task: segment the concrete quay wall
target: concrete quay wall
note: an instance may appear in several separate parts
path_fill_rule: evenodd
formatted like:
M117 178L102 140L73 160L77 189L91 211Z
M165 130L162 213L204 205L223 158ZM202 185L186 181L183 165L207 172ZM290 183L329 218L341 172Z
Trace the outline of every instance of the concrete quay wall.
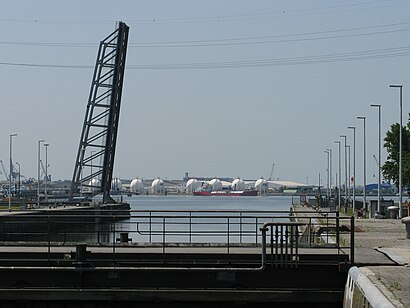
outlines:
M0 212L0 241L19 241L22 236L29 236L37 234L45 234L74 228L78 225L86 224L109 223L115 220L117 221L129 218L129 212L130 208L129 204L123 203L117 204L92 205L78 206L68 205L55 208L44 208L21 211L8 211Z

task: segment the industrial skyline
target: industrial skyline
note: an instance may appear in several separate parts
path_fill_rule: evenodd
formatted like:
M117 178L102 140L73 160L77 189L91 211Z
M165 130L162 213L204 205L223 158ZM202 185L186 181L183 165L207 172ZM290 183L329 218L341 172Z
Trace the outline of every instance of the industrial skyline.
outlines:
M99 42L115 27L115 21L124 20L130 27L129 50L127 56L114 176L124 178L182 178L187 171L192 176L229 176L250 179L269 178L273 162L275 166L274 177L304 183L317 183L319 171L325 186L327 160L323 150L333 148L333 170L337 169L336 140L342 141L339 135L347 135L347 144L352 145L352 133L347 127L356 126L356 183L362 183L363 130L356 116L366 116L367 183L376 183L377 167L373 159L378 150L378 117L369 104L382 104L382 137L393 123L399 122L399 93L388 88L390 84L403 84L403 124L407 123L410 106L406 97L410 87L408 73L410 54L410 21L408 14L410 3L400 0L382 1L346 1L332 5L327 1L257 1L230 1L218 2L184 1L173 2L163 1L73 1L69 2L37 1L17 1L4 3L0 16L0 23L4 30L0 36L0 72L2 109L0 158L8 170L9 134L19 134L13 138L13 161L20 163L22 175L37 178L37 140L47 140L49 172L56 179L71 179ZM386 158L386 152L382 150L382 164ZM43 159L45 149L40 148Z

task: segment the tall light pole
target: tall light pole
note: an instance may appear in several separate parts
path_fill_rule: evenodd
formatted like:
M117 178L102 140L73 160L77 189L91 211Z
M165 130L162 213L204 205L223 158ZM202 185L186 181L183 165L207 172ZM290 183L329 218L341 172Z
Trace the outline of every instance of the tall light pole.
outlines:
M10 134L10 138L9 153L10 166L8 167L10 168L9 171L9 211L11 211L11 200L12 194L11 190L12 184L13 171L12 156L12 137L14 137L18 135L16 134Z
M46 162L45 169L45 202L48 203L47 187L48 177L48 148L49 144L48 143L44 143L45 149L45 164Z
M332 149L327 149L328 152L329 150L330 156L330 163L329 174L329 178L330 194L330 200L332 196Z
M398 214L399 219L402 218L402 93L403 85L390 85L390 87L395 88L399 88L400 90L400 121L399 150L399 216Z
M345 185L344 189L345 195L345 205L347 201L347 186L348 182L347 167L347 136L345 135L340 135L341 138L344 138L344 148L345 168Z
M37 168L38 174L38 179L37 196L37 205L39 208L40 204L40 163L41 159L40 152L40 146L42 142L46 142L45 141L44 139L40 139L39 141L38 139L38 164Z
M351 154L350 156L351 152L351 146L349 145L347 145L348 153L348 202L349 200L348 205L350 205L350 176L351 172L350 174L351 168L350 170L351 162L351 158L350 160Z
M338 205L340 209L341 203L341 141L336 141L334 142L338 144L338 149L339 153L338 158L338 181L339 185L338 194Z
M82 205L83 188L83 160L85 151L85 147L84 145L81 149L81 163L80 178L81 182L80 180L80 195L81 199L80 202Z
M349 126L348 129L352 129L353 131L353 212L355 209L355 199L356 201L355 194L355 182L356 178L355 171L356 167L355 164L356 150L355 152L356 142L355 143L356 136L355 131L356 127L352 126Z
M93 157L95 150L91 150L90 152L91 156L90 155L91 159L91 164L90 168L91 168L90 172L91 174L91 178L90 183L92 187L94 184L93 179L92 175L93 177ZM90 188L93 190L93 187Z
M357 119L362 120L363 120L363 205L367 213L366 193L366 124L366 117L362 116L358 116Z
M18 162L14 162L18 165L18 190L19 204L21 200L21 180L20 176L21 172L20 164Z
M379 104L372 104L369 106L378 108L378 201L377 210L380 214L381 193L381 105Z
M329 154L330 154L328 150L323 151L327 154L327 170L326 168L327 174L327 197L329 201L329 164L330 166Z

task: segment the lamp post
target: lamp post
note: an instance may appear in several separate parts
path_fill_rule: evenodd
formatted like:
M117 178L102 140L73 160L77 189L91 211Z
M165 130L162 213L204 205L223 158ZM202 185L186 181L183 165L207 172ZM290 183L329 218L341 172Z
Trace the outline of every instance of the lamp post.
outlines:
M345 168L345 185L344 189L345 195L345 205L347 201L347 186L348 182L347 167L347 136L345 135L340 135L341 138L344 138L344 148Z
M327 174L327 197L329 200L329 163L330 165L329 158L329 151L327 150L323 151L327 154L327 170L326 168Z
M332 197L332 149L327 149L328 152L329 150L330 156L330 162L329 166L330 164L329 171L329 178L330 194L330 200Z
M348 202L349 200L348 205L350 205L350 176L351 172L350 174L351 168L350 170L351 162L351 158L350 160L351 154L350 156L351 152L351 146L349 145L347 145L348 153Z
M380 214L381 193L381 105L379 104L372 104L369 106L378 108L378 199L377 210Z
M91 186L94 185L93 178L93 158L94 152L97 152L94 150L92 150L90 151L91 155L91 165L90 167L91 171L90 169L91 176L91 180L90 178L91 184L90 182ZM93 189L93 187L90 188Z
M363 205L367 213L366 194L366 124L366 117L362 116L358 116L357 119L362 120L363 120Z
M10 134L10 138L9 155L10 164L9 175L9 211L11 211L11 200L12 194L11 190L12 184L13 171L12 156L12 137L14 137L18 135L16 134Z
M83 188L83 162L85 150L85 146L82 146L81 151L81 161L80 178L80 195L81 199L80 202L82 205Z
M340 209L341 203L341 141L336 141L334 142L338 144L339 155L338 156L338 181L339 185L338 194L338 205Z
M21 179L20 175L21 173L20 169L21 171L20 164L18 162L14 162L17 164L18 168L18 192L19 204L21 200L21 190L20 192L21 186Z
M352 129L353 131L353 212L355 209L355 202L356 198L355 197L355 182L356 178L355 173L355 153L356 142L355 141L356 137L355 131L356 127L352 126L349 126L348 129Z
M40 163L41 159L40 152L40 146L42 142L46 142L45 141L44 139L40 139L39 141L38 139L38 164L37 168L38 174L38 178L37 195L37 205L39 208L40 204Z
M44 143L45 149L45 164L46 162L45 169L45 202L48 203L47 185L48 181L48 148L49 144L48 143Z
M402 95L403 85L390 85L390 87L395 88L399 88L400 90L400 121L399 150L399 212L398 219L402 218Z

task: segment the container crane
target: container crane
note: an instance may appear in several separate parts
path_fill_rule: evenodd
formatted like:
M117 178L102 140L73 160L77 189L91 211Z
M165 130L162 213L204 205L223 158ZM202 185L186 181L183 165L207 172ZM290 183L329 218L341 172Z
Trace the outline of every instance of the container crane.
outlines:
M42 179L46 180L46 176L47 177L47 181L51 181L51 176L50 174L46 174L45 168L42 160L40 160L41 170L42 171L41 176ZM46 166L49 167L49 166L50 165Z
M9 177L7 171L6 172L5 167L2 160L0 160L0 162L2 169L4 175L7 181L9 181Z
M270 175L269 180L272 180L273 179L274 167L275 164L273 162Z

